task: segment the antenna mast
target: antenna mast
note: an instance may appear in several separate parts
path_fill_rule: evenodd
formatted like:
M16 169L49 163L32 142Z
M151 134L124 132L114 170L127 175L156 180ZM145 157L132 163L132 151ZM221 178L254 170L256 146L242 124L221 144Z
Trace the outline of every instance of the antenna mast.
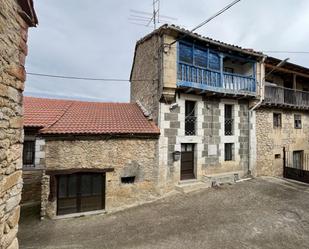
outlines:
M156 29L156 24L159 23L160 17L159 19L160 5L160 0L153 0L153 17L152 17L153 19L154 29Z

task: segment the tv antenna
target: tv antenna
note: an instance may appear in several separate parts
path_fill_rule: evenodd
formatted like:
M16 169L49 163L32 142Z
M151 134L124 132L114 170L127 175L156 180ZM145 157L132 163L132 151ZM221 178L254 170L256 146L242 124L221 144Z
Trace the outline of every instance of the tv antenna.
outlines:
M160 14L160 0L153 0L152 3L152 9L153 7L152 13L133 9L130 10L131 13L129 19L131 24L139 25L152 28L155 29L157 28L157 24L164 23L169 23L174 20L178 20L177 19L169 16L163 15Z

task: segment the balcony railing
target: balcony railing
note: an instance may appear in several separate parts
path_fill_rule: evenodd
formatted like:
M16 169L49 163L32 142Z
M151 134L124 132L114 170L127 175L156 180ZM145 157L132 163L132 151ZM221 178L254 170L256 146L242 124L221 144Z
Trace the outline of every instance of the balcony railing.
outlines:
M282 105L294 107L305 108L309 108L309 92L291 89L278 86L265 86L265 97L264 102L267 104Z
M223 72L202 68L195 66L190 65L183 63L178 63L178 81L177 85L179 86L197 88L197 89L206 90L225 93L236 94L256 95L256 82L254 78L249 76L245 76L236 74Z

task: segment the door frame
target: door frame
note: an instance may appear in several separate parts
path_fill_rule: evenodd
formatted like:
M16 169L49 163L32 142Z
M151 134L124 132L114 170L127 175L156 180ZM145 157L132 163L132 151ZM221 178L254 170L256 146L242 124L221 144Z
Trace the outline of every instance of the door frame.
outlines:
M196 165L196 147L197 147L195 143L181 143L181 152L180 169L180 179L181 181L188 180L196 179L197 178ZM191 152L192 154L192 177L186 178L182 173L182 155L183 151L182 150L183 146L187 146L190 145L192 146L192 150L190 151L184 151L187 152Z

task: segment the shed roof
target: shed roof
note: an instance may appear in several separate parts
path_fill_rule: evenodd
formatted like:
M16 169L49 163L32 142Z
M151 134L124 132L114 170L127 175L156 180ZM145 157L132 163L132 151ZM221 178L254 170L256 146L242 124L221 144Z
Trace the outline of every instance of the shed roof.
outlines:
M70 100L62 100L42 98L26 97L24 99L24 126L29 128L34 127L40 128L40 133L43 134L104 134L131 134L158 135L160 132L159 128L150 120L144 116L143 112L137 104L133 103L116 103L90 102Z

